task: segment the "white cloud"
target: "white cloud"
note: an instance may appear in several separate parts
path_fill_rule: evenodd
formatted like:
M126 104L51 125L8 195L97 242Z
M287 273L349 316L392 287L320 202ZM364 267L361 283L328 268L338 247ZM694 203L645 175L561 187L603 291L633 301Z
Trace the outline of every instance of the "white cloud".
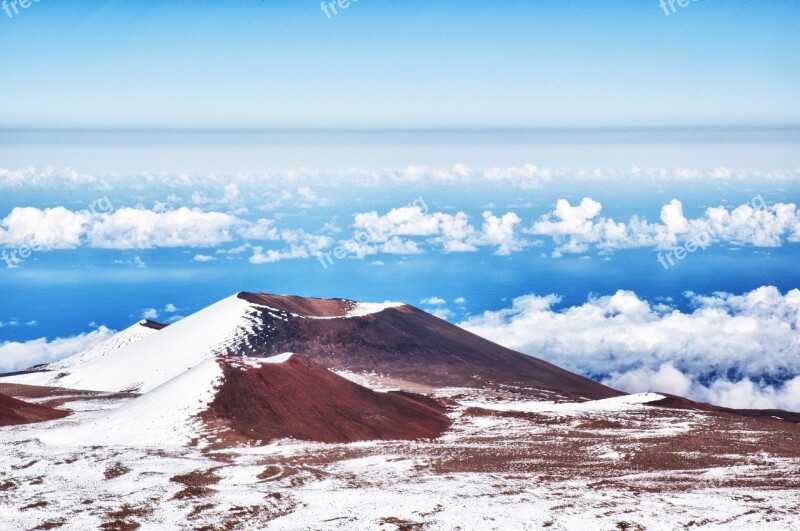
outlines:
M218 254L236 255L244 253L249 250L253 247L249 242L244 244L233 248L227 249L219 249L215 252Z
M122 208L113 213L100 216L100 220L94 223L86 235L92 247L114 249L148 249L158 247L212 247L232 240L232 230L244 224L242 220L230 215L218 212L204 212L200 210L182 207L177 210L157 213L149 210Z
M404 240L396 236L394 236L387 241L380 245L380 252L388 254L403 255L407 255L422 254L423 252L419 247L417 243L411 240Z
M193 257L193 261L196 262L202 262L200 263L206 262L217 261L216 257L202 254L198 254Z
M220 212L207 212L194 208L183 207L173 210L134 208L122 208L108 213L74 212L62 207L43 209L28 207L16 207L0 223L0 246L11 247L30 245L36 250L72 249L84 245L96 248L123 250L174 247L214 247L238 238L249 240L279 240L288 237L278 229L273 220L261 219L251 223L232 215Z
M526 233L551 237L556 245L553 256L557 257L570 253L584 253L594 246L603 252L618 249L650 247L661 250L673 249L679 244L690 240L711 242L719 242L766 247L780 246L784 240L794 241L800 222L800 215L795 204L780 203L768 205L761 196L756 196L748 203L729 210L723 207L709 207L701 218L688 219L684 216L682 203L675 198L661 209L661 223L649 223L635 215L626 223L599 216L603 206L590 198L584 198L579 205L573 206L565 199L558 200L554 210L540 218Z
M444 320L448 320L453 317L454 313L450 310L445 308L429 308L425 310L434 316Z
M359 260L369 256L377 254L379 250L377 246L362 242L362 240L352 239L350 240L340 241L339 244L346 252L347 256ZM333 252L335 253L335 248Z
M282 250L265 249L259 246L253 247L253 253L249 260L250 264L258 265L270 263L275 263L283 260L292 259L298 259L307 258L311 256L306 249L296 247Z
M107 190L109 186L106 179L81 173L69 167L59 172L54 169L51 165L39 171L33 165L15 170L0 168L0 189L5 188L64 188L73 189L78 186L90 184L97 190Z
M670 203L662 208L660 218L666 227L667 231L676 234L682 234L688 232L689 228L688 220L684 217L682 203L676 199L673 199Z
M236 183L227 183L223 188L223 202L230 205L234 205L240 201L242 196L239 188Z
M480 231L471 225L468 214L461 212L451 214L440 212L429 213L419 205L392 209L383 216L374 211L355 214L353 227L358 236L363 235L366 241L359 244L382 244L381 252L397 254L415 254L422 251L411 238L425 238L431 243L440 245L443 251L449 253L477 251L479 246L496 246L496 254L505 255L523 248L524 243L515 237L515 228L521 221L517 215L510 212L498 218L488 211L483 214L484 222Z
M247 225L238 230L238 235L247 240L276 240L280 239L280 232L276 225L274 220L260 219L253 223Z
M279 249L265 249L259 245L252 248L253 253L248 261L252 264L260 264L273 263L289 259L300 259L315 256L320 252L333 244L334 240L330 236L312 234L301 229L295 230L289 230L287 229L280 232L280 237L283 242L289 244L289 248Z
M686 313L664 305L650 303L627 291L619 291L611 296L593 298L582 305L556 310L560 297L529 295L517 298L510 308L470 318L461 324L465 329L514 349L539 357L579 373L602 378L610 385L629 391L659 390L688 396L693 399L730 407L779 408L800 411L800 291L796 289L783 295L775 287L763 287L742 295L719 293L708 296L686 294L695 309Z
M552 212L541 216L528 229L520 230L522 219L514 211L495 216L491 211L483 211L481 227L476 227L465 212L430 212L418 204L392 209L383 215L373 211L354 214L354 237L340 242L351 257L359 259L378 254L412 255L424 253L430 245L446 253L474 252L483 247L491 248L496 255L507 255L545 242L521 238L521 233L550 238L555 245L552 255L581 254L594 250L606 255L619 249L648 248L666 251L706 234L706 242L763 247L780 247L785 241L800 242L800 213L794 203L767 204L757 195L747 204L731 209L720 207L707 208L701 217L688 219L679 200L673 199L661 209L660 222L652 223L633 215L626 223L603 217L601 202L585 197L576 206L564 199L558 200ZM184 247L191 248L211 248L233 241L261 241L284 242L284 247L262 245L251 261L257 263L312 256L334 244L330 222L315 233L299 229L280 228L272 218L249 221L227 213L184 207L173 210L134 208L123 208L107 213L76 212L60 207L45 209L18 207L0 222L0 245L7 248L34 243L34 250L69 249L81 246L120 250ZM139 258L136 265L145 267Z
M602 208L600 203L589 198L584 198L578 206L573 206L565 199L558 200L555 209L551 214L543 216L541 220L534 225L532 233L536 234L556 236L565 235L571 236L576 235L589 235L593 230L594 224L592 220L599 214Z
M94 331L67 338L59 338L49 341L45 338L37 339L25 342L8 342L0 343L0 372L10 372L25 369L34 365L53 362L83 351L92 347L112 337L116 332L102 326Z
M396 182L408 183L435 182L442 184L476 183L483 182L494 184L505 184L523 189L533 189L540 188L546 183L552 181L556 173L552 169L532 164L526 164L520 167L492 167L481 169L471 168L463 164L457 164L450 168L436 168L428 166L409 166L402 169L386 170L381 174L375 175L372 179L379 180L386 178Z
M178 311L178 309L174 304L170 303L164 307L164 311L168 313L174 313Z
M424 299L423 299L419 302L422 304L434 306L437 305L444 305L448 302L444 299L439 297L434 296Z
M497 217L488 211L483 213L484 223L482 229L481 243L497 247L495 254L502 256L508 255L512 252L522 250L525 243L515 237L515 227L521 223L521 219L513 212L507 213L501 217Z
M157 319L159 315L159 311L154 308L150 308L145 310L142 312L142 318L144 319L148 319L153 320Z
M191 196L191 201L194 205L199 206L203 206L210 203L210 201L202 192L198 191L194 191Z
M623 389L630 393L649 392L659 392L672 394L680 396L688 396L693 388L691 379L675 368L672 363L664 363L656 370L649 368L634 369L624 373L616 373L604 380L606 384L618 389Z
M299 206L302 208L308 208L314 206L326 206L330 204L330 201L319 196L308 186L302 186L297 189L297 194L300 200Z
M211 202L201 190L224 190L220 204L231 204L241 200L243 189L248 188L263 190L266 185L274 198L264 206L268 209L279 207L296 197L307 205L326 203L311 188L334 181L347 186L373 187L377 185L397 183L406 184L434 183L439 186L462 186L466 184L504 186L522 189L536 189L555 181L584 182L622 180L629 182L672 182L713 180L718 181L741 181L752 180L786 182L800 181L800 167L766 172L719 167L708 170L693 168L666 168L660 167L642 168L635 164L625 169L575 168L552 168L531 163L519 166L474 168L459 163L449 167L412 166L379 170L355 168L339 172L319 172L304 168L288 169L278 172L250 172L188 173L144 172L134 176L113 174L105 176L84 174L71 168L57 170L50 166L40 169L31 166L17 169L0 168L0 189L74 189L81 186L91 186L95 189L104 190L114 189L143 190L161 187L171 190L183 188L193 190L192 201L199 206ZM275 182L291 185L294 192L277 188Z
M0 221L0 244L8 247L35 244L44 248L57 249L71 249L80 245L82 235L93 216L88 212L73 212L63 207L49 208L42 210L30 207L15 207L10 214Z

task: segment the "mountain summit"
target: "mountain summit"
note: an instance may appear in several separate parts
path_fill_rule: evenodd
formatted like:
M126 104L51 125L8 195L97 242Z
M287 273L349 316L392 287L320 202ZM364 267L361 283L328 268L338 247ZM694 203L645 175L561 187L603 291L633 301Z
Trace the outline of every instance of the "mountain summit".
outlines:
M251 355L264 356L287 351L302 352L325 367L358 373L375 372L396 380L398 386L513 388L522 393L537 394L546 391L564 396L597 399L618 396L622 393L533 357L513 351L482 338L410 305L393 303L370 305L342 299L320 299L250 293L244 292L237 297L254 305L258 313L252 333L238 348Z
M295 352L330 370L379 375L393 387L421 390L449 387L503 389L545 398L598 399L618 396L622 393L538 359L502 347L412 306L400 303L364 303L343 299L325 299L242 292L214 304L174 324L159 330L153 323L139 323L86 353L40 368L41 372L12 377L3 381L110 392L148 392L214 356L270 357L286 352Z

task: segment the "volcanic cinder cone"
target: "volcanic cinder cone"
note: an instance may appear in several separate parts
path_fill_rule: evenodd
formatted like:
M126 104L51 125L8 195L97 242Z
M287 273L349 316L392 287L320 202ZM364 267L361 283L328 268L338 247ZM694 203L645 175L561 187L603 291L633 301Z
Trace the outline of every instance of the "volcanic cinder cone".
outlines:
M357 372L376 372L402 381L434 387L453 387L516 388L521 392L544 389L575 398L601 399L622 395L615 390L536 358L519 353L491 342L412 306L404 304L367 305L340 299L321 299L248 293L240 293L239 297L255 305L258 313L253 319L254 325L248 337L236 346L237 351L253 356L265 356L290 351L304 354L327 368Z
M266 440L289 438L332 443L380 439L416 439L437 437L450 426L451 421L445 414L445 408L433 400L409 393L393 392L382 393L373 391L339 376L306 357L298 355L284 355L262 363L250 360L225 359L221 364L224 375L223 383L206 413L200 416L208 422L226 426L239 438Z
M101 417L77 426L71 426L40 435L46 440L67 444L138 446L176 446L212 441L215 446L289 438L321 442L346 442L382 439L418 439L439 437L451 424L443 406L431 399L408 393L378 393L337 375L305 357L287 353L271 358L220 357L208 359L177 377Z

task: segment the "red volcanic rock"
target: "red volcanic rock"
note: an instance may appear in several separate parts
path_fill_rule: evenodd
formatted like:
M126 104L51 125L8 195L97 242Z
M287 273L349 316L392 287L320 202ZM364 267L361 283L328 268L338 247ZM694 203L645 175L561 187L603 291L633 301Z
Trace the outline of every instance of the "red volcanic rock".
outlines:
M349 315L351 311L358 308L358 303L341 299L321 299L242 292L238 297L261 306L251 336L234 350L240 354L257 357L270 356L286 352L299 352L329 369L376 372L398 380L433 387L472 387L512 389L525 393L533 389L545 389L570 398L600 399L621 396L620 392L536 358L503 347L409 305L389 306L373 313Z
M62 418L68 415L68 412L28 403L2 394L0 394L0 426L9 426L33 423Z
M207 412L201 415L208 424L226 428L235 434L234 438L266 441L285 438L334 443L381 439L417 439L438 437L453 423L445 414L445 408L434 400L409 393L378 393L339 376L303 356L291 355L286 361L275 363L229 358L219 359L224 375L223 382Z
M139 322L140 326L158 331L163 329L170 325L166 324L160 323L147 319Z
M302 316L327 317L340 317L345 315L355 306L356 302L343 299L328 299L283 295L275 295L263 293L255 293L241 292L238 297L252 303L266 306Z
M646 403L647 406L663 407L673 409L682 409L723 413L744 417L773 419L795 423L800 423L800 413L777 410L734 409L717 406L710 404L696 402L686 398L674 395L663 393L658 393L665 397L664 399Z
M653 407L663 407L673 409L679 409L705 411L715 411L718 409L708 404L696 402L686 398L675 395L664 393L658 393L664 397L663 399L646 403L645 405Z

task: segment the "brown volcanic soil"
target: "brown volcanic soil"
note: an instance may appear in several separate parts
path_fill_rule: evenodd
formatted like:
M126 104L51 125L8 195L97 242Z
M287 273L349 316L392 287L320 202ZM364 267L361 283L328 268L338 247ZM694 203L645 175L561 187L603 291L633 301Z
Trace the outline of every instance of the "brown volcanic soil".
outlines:
M438 437L453 423L445 414L445 408L433 400L408 393L377 393L339 376L305 357L294 355L284 363L265 363L260 366L250 366L239 360L227 358L219 360L224 373L224 380L207 412L200 416L213 428L227 428L222 435L231 442L259 440L264 441L286 438L333 443L383 439L426 439Z
M258 294L244 292L239 294L239 298L255 304L264 305L287 312L307 317L340 317L345 315L354 307L355 303L344 299L328 299L280 295L274 295L263 293Z
M5 395L0 394L0 426L9 426L33 423L62 418L70 413L66 411L62 411L21 401Z
M269 356L287 352L299 352L330 369L380 373L401 380L438 387L520 388L515 390L522 393L531 393L535 389L548 389L570 398L602 399L624 394L610 388L541 360L502 347L409 305L390 308L375 314L349 318L329 318L345 314L355 303L339 299L316 299L262 294L240 293L239 297L250 302L267 306L273 309L262 308L257 318L255 336L233 349L233 353L251 356Z
M780 410L755 410L726 408L705 403L696 402L689 399L664 393L659 393L666 397L663 399L645 404L648 406L663 407L673 409L682 409L699 411L714 412L754 418L763 418L779 420L800 424L800 413L791 412Z

